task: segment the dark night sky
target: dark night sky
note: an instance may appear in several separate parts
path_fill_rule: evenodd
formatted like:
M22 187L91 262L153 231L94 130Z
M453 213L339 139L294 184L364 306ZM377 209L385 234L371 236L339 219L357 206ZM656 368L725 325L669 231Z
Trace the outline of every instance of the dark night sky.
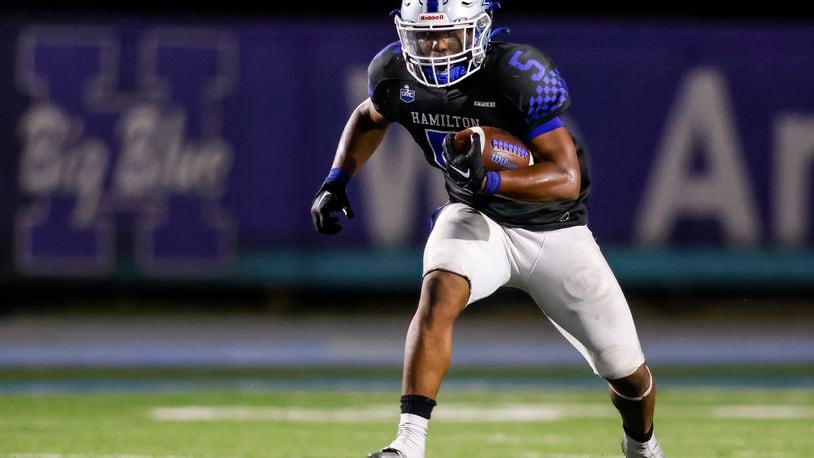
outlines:
M168 0L161 2L153 0L109 0L104 2L98 0L40 1L7 0L0 7L0 14L7 16L63 16L97 14L111 14L214 17L247 17L256 18L288 16L303 16L317 14L338 17L380 17L401 4L398 0L351 0L345 1L319 0L315 1L247 0L218 1L214 0ZM795 7L790 0L762 1L673 0L657 1L637 0L568 2L563 0L549 2L533 1L503 0L502 14L541 15L552 17L661 19L678 19L750 21L814 24L814 13L802 13L799 4Z

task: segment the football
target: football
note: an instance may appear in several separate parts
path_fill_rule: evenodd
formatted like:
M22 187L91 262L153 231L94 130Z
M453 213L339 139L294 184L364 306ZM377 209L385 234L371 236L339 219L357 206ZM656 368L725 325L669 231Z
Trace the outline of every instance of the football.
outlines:
M483 164L485 169L491 171L509 170L528 166L533 164L533 158L529 149L520 138L505 130L490 126L478 126L458 131L453 138L453 149L457 152L462 154L469 150L472 135L479 135L481 140Z

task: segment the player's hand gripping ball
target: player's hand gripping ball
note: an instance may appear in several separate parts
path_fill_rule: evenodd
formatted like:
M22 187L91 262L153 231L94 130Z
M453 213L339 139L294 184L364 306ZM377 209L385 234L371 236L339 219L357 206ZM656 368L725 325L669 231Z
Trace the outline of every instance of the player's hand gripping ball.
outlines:
M496 127L486 126L477 126L446 135L443 145L444 157L447 165L445 172L448 178L459 187L476 194L482 190L487 171L498 171L526 167L534 163L529 149L522 140L509 132Z
M482 126L465 129L456 133L453 140L453 149L457 152L462 153L470 149L471 137L476 136L480 137L481 156L484 168L488 171L494 171L509 170L528 166L533 164L533 158L528 147L525 145L524 141L508 131L493 126Z
M464 141L456 141L457 136L462 133L450 133L445 136L443 143L443 153L446 165L444 172L448 180L452 182L455 186L473 194L480 192L486 177L486 171L483 166L481 154L481 145L482 137L473 134Z
M509 170L532 165L534 160L529 149L522 140L512 133L497 127L485 126L478 126L448 134L444 139L444 158L447 164L446 173L447 177L459 187L478 194L483 188L484 180L487 171L494 171Z

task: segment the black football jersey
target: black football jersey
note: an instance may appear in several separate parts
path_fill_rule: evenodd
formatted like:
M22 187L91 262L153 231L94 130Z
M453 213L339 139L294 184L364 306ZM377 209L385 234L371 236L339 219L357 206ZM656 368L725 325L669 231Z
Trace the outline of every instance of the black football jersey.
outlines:
M401 51L400 42L395 42L387 46L375 56L368 68L369 95L376 109L388 119L405 127L424 152L425 158L431 165L443 169L445 164L442 152L442 140L446 134L474 126L494 126L506 130L527 141L537 136L540 128L564 112L571 104L566 84L555 65L548 56L531 46L502 42L492 42L481 69L454 85L443 88L426 87L415 80L408 72ZM575 138L580 167L581 177L580 196L574 201L539 203L522 202L495 195L470 195L447 180L446 187L450 201L469 204L503 225L539 230L549 230L588 223L585 203L591 186L586 154Z

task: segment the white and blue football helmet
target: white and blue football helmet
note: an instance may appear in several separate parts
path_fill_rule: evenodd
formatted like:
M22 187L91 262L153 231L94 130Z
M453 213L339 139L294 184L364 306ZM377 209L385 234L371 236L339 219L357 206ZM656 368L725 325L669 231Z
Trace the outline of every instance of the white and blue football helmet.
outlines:
M401 9L394 12L395 24L398 32L403 54L408 71L422 84L432 87L446 87L454 84L475 73L483 63L490 37L493 9L499 7L499 2L486 0L403 0ZM440 53L433 49L440 37L445 37L450 46L445 52Z

